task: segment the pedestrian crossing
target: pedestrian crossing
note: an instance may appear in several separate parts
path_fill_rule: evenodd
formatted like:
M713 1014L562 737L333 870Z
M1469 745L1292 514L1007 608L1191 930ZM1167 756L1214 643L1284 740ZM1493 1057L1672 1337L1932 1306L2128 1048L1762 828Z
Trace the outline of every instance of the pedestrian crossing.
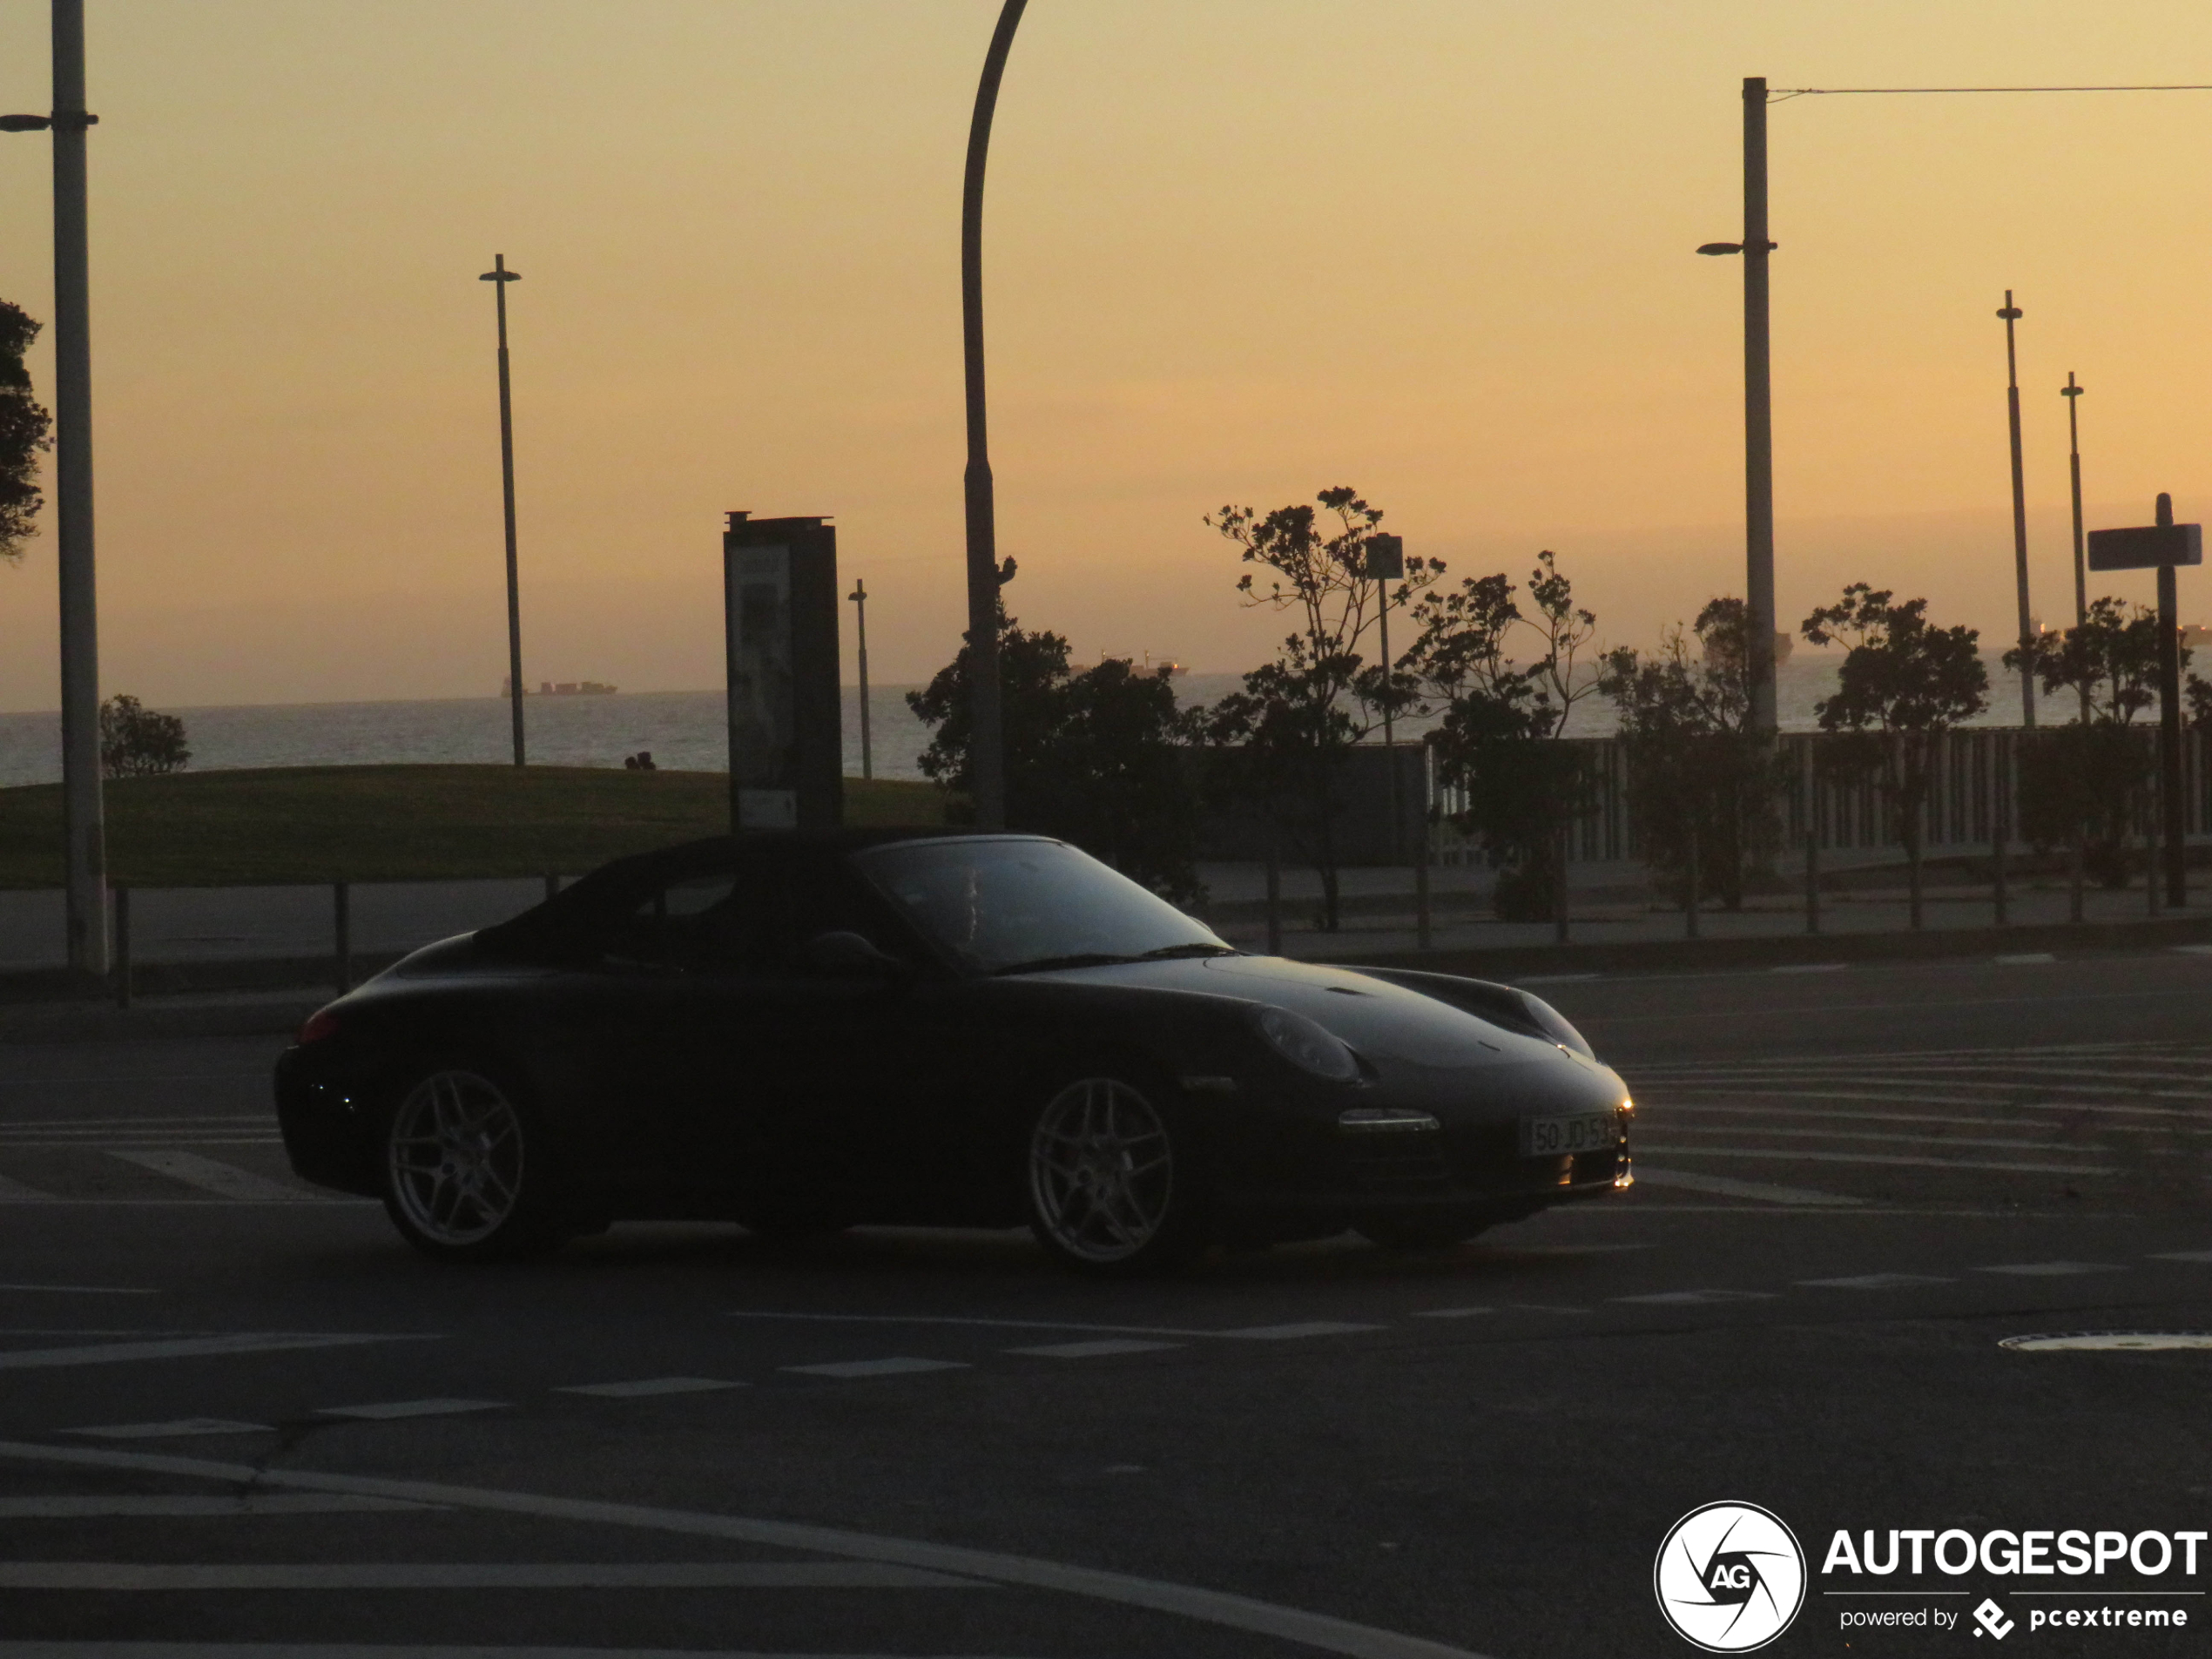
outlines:
M60 1202L141 1203L311 1204L346 1201L339 1195L309 1186L291 1177L274 1120L266 1113L44 1118L0 1123L0 1207Z
M1878 1187L1949 1181L1957 1196L2025 1184L2079 1197L2083 1180L2121 1189L2201 1187L2212 1172L2212 1042L2115 1043L1669 1062L1632 1069L1639 1109L1638 1157L1655 1163L1657 1186L1675 1167L1689 1172L1796 1166L1805 1179L1859 1179Z

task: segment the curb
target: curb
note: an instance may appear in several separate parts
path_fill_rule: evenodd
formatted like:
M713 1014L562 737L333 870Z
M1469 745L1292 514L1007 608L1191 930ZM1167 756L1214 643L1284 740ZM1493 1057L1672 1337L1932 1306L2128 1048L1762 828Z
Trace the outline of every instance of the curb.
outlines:
M194 997L138 1004L124 1010L109 1002L87 1000L0 1006L0 1043L83 1042L134 1039L285 1034L293 1031L313 1012L331 1000L336 993L327 990L311 995L295 991L255 996Z

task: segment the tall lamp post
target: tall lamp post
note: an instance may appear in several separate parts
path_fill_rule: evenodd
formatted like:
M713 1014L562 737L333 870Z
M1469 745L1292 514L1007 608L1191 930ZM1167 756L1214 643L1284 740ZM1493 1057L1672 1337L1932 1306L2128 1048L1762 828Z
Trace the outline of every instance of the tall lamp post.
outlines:
M1746 598L1750 626L1750 725L1770 739L1778 728L1775 674L1775 613L1769 257L1777 246L1769 239L1766 120L1768 90L1764 78L1752 77L1743 81L1743 235L1741 242L1711 242L1698 246L1701 255L1743 255L1746 535Z
M973 115L964 174L961 247L968 457L964 477L969 659L972 671L970 770L977 826L988 830L1005 827L1005 774L998 632L1000 575L995 550L994 486L988 458L981 271L982 199L990 132L1003 68L1027 0L1005 0L986 56Z
M2069 454L2073 525L2073 556L2077 629L2086 624L2087 603L2086 591L2085 541L2080 463L2078 437L2078 400L2086 388L2078 385L2071 370L2061 395L2067 401L2069 428ZM2086 684L2081 690L2081 717L2086 725L2089 712L2088 694Z
M0 132L52 132L56 362L55 476L59 604L67 952L70 968L82 974L105 975L109 960L98 723L99 699L95 571L89 325L87 132L98 118L85 111L83 0L51 0L52 111L50 116L13 115L0 118Z
M2034 676L2032 658L2033 631L2027 561L2020 396L2017 379L2014 324L2024 314L2013 302L2013 291L2006 290L2004 307L1995 314L2005 321L2008 378L2007 401L2010 441L2011 481L2018 611L2018 638L2021 652L2021 690L2023 725L2033 730L2035 725Z
M525 765L523 686L520 637L516 504L506 298L507 285L520 279L520 273L506 269L502 254L495 254L495 269L478 279L495 284L497 326L497 360L503 496L513 762L518 767Z
M863 580L856 577L855 590L846 597L856 605L860 712L862 774L863 779L872 779L871 715L869 701L869 673L866 628L866 604L867 599Z

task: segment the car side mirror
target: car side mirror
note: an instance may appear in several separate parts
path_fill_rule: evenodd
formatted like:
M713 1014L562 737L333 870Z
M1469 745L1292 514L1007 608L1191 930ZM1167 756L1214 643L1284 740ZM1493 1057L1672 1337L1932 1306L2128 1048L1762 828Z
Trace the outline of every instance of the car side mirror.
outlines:
M822 933L807 941L799 952L800 965L815 973L842 978L862 978L902 981L912 975L908 965L857 932L839 930Z

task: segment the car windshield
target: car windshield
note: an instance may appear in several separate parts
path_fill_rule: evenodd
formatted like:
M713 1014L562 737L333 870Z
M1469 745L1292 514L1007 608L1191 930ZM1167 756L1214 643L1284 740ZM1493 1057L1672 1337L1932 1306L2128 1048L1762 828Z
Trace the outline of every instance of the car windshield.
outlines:
M1027 839L979 839L892 844L859 853L854 862L931 937L969 968L988 974L1040 970L1187 955L1228 954L1233 950L1205 927L1090 856L1063 843Z

